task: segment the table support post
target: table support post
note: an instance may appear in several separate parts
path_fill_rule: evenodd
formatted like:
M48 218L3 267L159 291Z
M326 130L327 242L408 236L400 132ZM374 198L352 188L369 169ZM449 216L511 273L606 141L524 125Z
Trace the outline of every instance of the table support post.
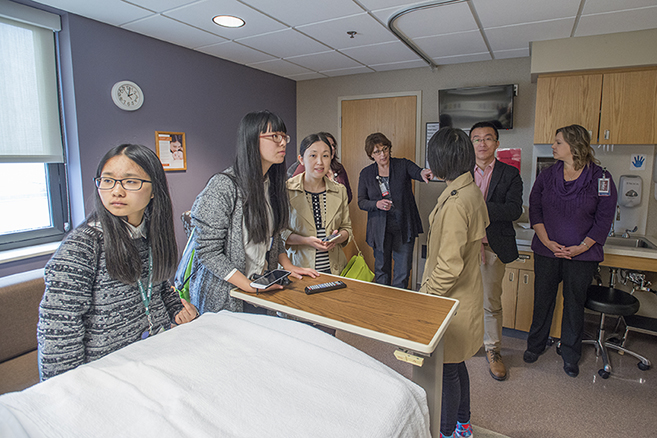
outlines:
M441 410L443 371L443 340L441 339L431 356L425 359L422 367L413 366L412 380L425 389L429 411L431 436L435 438L440 437Z

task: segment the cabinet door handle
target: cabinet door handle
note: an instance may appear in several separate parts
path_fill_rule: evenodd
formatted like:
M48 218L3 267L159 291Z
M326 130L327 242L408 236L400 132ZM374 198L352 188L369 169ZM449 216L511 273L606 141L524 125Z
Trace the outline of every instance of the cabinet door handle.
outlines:
M514 281L514 274L515 273L511 272L509 274L509 281L512 282Z
M609 140L610 136L610 132L609 130L605 130L604 133L604 139Z
M523 276L523 280L524 284L528 284L529 282L529 276L528 274L524 274Z

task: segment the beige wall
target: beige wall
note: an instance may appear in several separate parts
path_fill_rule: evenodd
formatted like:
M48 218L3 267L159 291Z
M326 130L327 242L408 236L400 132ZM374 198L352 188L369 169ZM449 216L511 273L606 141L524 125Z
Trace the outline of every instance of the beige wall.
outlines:
M521 176L524 182L524 203L528 205L533 157L533 134L536 88L531 81L531 58L513 58L515 59L489 61L441 66L434 71L424 68L355 75L297 82L297 136L299 140L311 133L325 130L334 133L339 140L339 98L344 97L406 92L421 92L421 117L422 135L419 142L424 155L424 129L426 122L438 121L438 89L515 83L519 85L518 95L515 101L514 129L500 133L501 147L522 148ZM428 186L419 183L416 195L425 226L428 215L444 185L432 183ZM646 234L657 236L657 202L654 197L654 185L650 174L644 173L644 191L650 193L647 216L642 223L646 225ZM355 198L357 194L358 175L350 175ZM617 152L633 146L617 146ZM651 161L655 155L648 152ZM619 176L615 175L616 183Z
M657 65L657 29L628 32L533 42L531 46L531 69L532 77L535 81L538 74L545 73L644 66Z
M533 146L533 133L536 87L530 80L530 58L515 58L515 59L478 62L442 66L432 72L429 67L424 68L354 75L332 78L297 82L297 138L300 140L310 133L321 131L330 131L339 139L339 98L344 97L406 92L421 92L421 118L422 134L420 141L423 157L425 144L424 129L426 122L438 122L438 93L439 89L518 83L519 88L515 103L514 128L500 133L501 148L522 148L521 172L525 186L524 199L528 200ZM355 193L357 189L357 175L349 175Z

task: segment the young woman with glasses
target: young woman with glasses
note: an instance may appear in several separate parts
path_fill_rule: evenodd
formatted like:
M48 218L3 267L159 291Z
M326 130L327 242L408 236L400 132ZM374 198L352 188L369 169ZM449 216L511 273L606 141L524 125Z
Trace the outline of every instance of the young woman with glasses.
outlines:
M233 166L213 176L195 201L191 210L192 224L195 228L193 240L195 252L189 286L191 301L203 312L215 312L225 309L233 311L255 311L253 307L229 295L230 290L237 287L245 291L256 292L250 285L252 275L277 268L279 264L294 277L299 278L303 275L318 276L317 270L295 267L287 256L281 234L289 225L289 202L285 187L286 171L284 164L286 147L290 140L284 122L276 115L268 111L248 113L240 122L237 139L237 153ZM270 289L283 288L276 283Z
M412 180L428 182L433 176L430 170L421 168L411 161L404 158L391 158L392 143L383 133L375 133L368 136L365 141L365 152L374 163L360 172L358 188L358 207L368 213L366 241L373 249L375 259L374 282L401 288L407 288L411 269L415 238L424 231L412 189ZM395 266L393 275L392 266L393 260Z
M46 379L102 357L131 343L171 328L173 323L180 324L190 321L198 315L195 307L179 297L168 281L175 271L177 263L177 249L174 233L171 201L164 171L156 154L145 146L124 144L111 149L101 160L96 173L95 210L84 223L70 233L45 267L46 288L40 307L37 335L39 352L38 361L41 379Z

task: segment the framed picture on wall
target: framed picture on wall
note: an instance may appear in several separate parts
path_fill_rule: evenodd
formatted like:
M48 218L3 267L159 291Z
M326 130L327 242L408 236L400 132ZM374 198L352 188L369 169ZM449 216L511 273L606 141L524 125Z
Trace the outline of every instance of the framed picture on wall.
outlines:
M156 152L160 160L165 171L186 170L186 151L185 132L175 132L155 131L156 147Z

